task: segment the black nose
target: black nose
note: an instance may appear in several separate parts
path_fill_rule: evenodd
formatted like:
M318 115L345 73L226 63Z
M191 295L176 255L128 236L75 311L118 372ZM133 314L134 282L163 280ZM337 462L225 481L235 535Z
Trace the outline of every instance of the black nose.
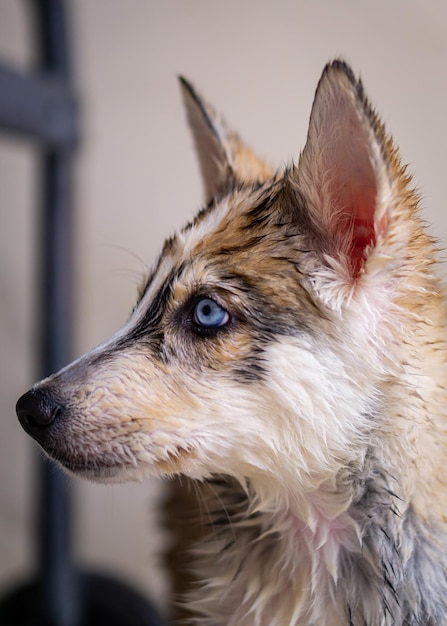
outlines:
M40 442L48 435L49 428L62 413L62 404L55 398L53 394L44 388L40 389L32 389L23 395L18 401L16 407L16 411L19 421L26 432Z

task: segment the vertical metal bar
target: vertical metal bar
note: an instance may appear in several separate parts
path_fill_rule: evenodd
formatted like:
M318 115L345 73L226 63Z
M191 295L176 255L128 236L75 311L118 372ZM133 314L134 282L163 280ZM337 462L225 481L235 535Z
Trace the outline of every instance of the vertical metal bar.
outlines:
M70 338L71 248L70 235L71 217L69 207L70 183L70 154L46 153L43 166L42 257L42 370L41 374L45 376L57 370L70 360ZM66 477L48 461L40 461L41 489L39 536L39 557L45 618L49 626L77 626L79 615L76 573L72 561L70 511L71 498Z
M71 236L72 226L71 203L71 182L72 146L55 148L43 148L41 216L41 338L41 375L46 376L68 363L72 356L71 344L72 332L71 298L72 290L72 255ZM70 509L70 494L66 478L47 461L40 461L41 490L39 536L39 555L42 598L45 626L79 626L80 612L77 579L71 556ZM71 77L68 40L66 8L63 0L33 0L37 21L38 48L40 55L39 65L42 72L54 74L69 83Z

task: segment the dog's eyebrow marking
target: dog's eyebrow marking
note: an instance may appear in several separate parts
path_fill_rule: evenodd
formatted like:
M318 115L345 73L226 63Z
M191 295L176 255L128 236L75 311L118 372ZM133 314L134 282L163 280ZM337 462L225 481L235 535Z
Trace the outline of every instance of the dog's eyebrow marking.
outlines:
M118 347L122 348L130 343L134 343L144 337L149 337L154 340L158 347L163 337L160 327L160 323L170 297L173 283L184 270L184 266L180 265L179 267L172 271L164 281L160 288L156 293L144 314L131 329L128 334L119 341ZM151 275L145 288L144 293L140 298L141 302L151 283L156 273L156 269ZM157 268L160 264L160 259L157 265Z
M165 257L169 255L174 248L177 240L177 237L174 235L165 240L162 250L153 268L149 274L140 288L137 302L134 309L136 309L138 305L143 299L151 286L156 275Z

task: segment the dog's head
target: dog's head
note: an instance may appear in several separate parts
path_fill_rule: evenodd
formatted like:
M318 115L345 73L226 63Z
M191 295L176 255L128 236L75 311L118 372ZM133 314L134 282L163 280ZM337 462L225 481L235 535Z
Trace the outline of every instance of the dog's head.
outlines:
M18 401L17 412L23 427L51 457L76 474L99 480L138 479L147 475L183 474L200 478L216 472L266 483L298 477L305 490L312 490L363 459L371 440L375 415L381 411L383 384L389 384L399 343L405 339L405 317L419 314L429 279L430 245L418 222L415 197L392 144L349 67L338 60L327 66L318 85L311 115L307 142L298 162L277 173L255 156L183 79L181 85L204 179L207 203L192 222L167 241L144 286L129 321L113 338L31 389Z

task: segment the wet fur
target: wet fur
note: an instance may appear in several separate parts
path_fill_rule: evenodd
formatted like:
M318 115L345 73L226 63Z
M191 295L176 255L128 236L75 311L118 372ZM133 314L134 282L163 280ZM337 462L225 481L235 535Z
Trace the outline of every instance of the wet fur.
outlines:
M336 60L324 70L314 103L307 142L298 163L277 173L252 153L186 80L181 85L204 179L207 203L193 221L168 241L142 289L130 320L111 340L33 388L33 394L55 402L61 409L45 432L32 433L49 455L76 474L102 481L140 479L148 475L179 476L173 491L183 490L170 523L179 537L173 557L185 556L186 606L193 623L214 626L447 626L446 423L445 301L435 270L437 252L418 215L418 200L396 150L348 65ZM212 298L230 313L230 322L217 331L200 328L194 321L194 306L201 297Z

